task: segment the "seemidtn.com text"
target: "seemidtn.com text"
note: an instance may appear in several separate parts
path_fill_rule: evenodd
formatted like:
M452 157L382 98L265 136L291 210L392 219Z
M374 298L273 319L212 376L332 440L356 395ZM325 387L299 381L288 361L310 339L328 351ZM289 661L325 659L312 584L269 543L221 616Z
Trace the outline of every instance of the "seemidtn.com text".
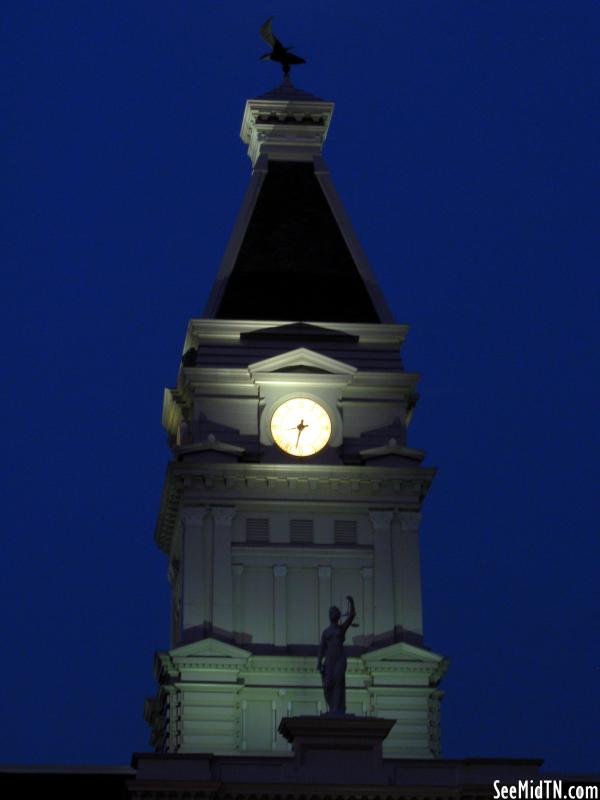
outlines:
M599 796L598 785L566 784L561 780L545 779L537 780L519 780L512 784L507 784L497 780L493 782L494 792L493 796L494 800L598 800Z

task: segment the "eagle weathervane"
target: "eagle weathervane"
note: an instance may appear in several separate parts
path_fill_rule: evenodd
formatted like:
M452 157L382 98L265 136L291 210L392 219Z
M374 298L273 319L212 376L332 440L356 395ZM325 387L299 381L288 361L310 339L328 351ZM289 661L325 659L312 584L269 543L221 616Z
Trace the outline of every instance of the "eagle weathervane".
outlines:
M305 59L289 52L294 46L284 47L272 32L271 28L273 17L269 17L261 27L260 32L261 37L272 47L272 51L261 56L261 60L269 60L279 62L282 66L284 76L289 76L291 64L302 64L306 63Z

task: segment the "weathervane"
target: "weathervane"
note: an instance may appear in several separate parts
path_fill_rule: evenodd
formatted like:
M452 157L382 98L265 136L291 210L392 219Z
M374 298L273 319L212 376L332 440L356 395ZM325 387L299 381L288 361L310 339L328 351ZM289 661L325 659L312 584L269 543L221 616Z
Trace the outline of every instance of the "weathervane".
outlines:
M260 29L260 36L272 47L272 51L261 56L261 60L269 60L279 62L282 66L284 76L289 76L291 64L302 64L306 63L305 59L289 52L294 46L284 47L272 32L271 25L273 17L269 17Z

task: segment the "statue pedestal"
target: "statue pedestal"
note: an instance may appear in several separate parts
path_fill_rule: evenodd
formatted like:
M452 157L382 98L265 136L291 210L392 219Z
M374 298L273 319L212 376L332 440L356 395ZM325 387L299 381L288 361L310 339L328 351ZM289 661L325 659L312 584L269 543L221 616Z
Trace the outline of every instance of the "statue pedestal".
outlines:
M397 720L371 717L339 716L317 716L284 717L279 724L279 733L293 745L295 769L314 780L326 782L339 781L344 783L365 781L378 775L382 768L382 743Z

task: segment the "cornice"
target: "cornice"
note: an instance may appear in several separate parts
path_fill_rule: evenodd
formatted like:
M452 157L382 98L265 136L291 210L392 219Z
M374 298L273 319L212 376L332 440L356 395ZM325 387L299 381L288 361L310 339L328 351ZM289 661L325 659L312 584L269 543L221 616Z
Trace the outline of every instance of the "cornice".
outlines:
M210 433L207 441L185 445L173 446L172 451L175 456L180 456L209 451L238 456L240 456L245 452L244 448L219 441Z
M392 456L396 455L416 461L420 462L424 459L425 455L424 451L397 445L393 438L389 443L383 446L361 450L359 454L362 459L366 460L388 456Z
M301 656L277 655L263 656L250 654L246 657L221 655L177 654L177 650L157 652L155 656L155 673L161 685L171 684L175 682L188 682L181 676L185 673L198 673L199 678L192 678L191 683L202 683L201 674L210 671L235 672L242 681L260 675L286 675L297 674L312 677L318 682L319 677L315 669L315 657ZM379 676L426 675L429 680L429 686L389 685L389 689L419 693L434 688L448 667L448 659L442 658L440 662L422 661L414 661L407 655L394 661L369 661L363 656L352 656L348 658L347 677L372 678ZM364 686L377 692L381 687L369 683ZM226 689L231 687L231 683L225 683L222 688Z
M370 650L361 656L366 662L377 664L384 662L402 661L427 662L434 664L438 664L444 660L444 656L424 647L411 644L405 641L399 641Z
M387 467L373 466L333 466L309 464L247 464L241 463L219 464L194 461L190 462L169 462L155 537L161 549L168 553L179 509L185 492L186 500L191 506L254 501L263 501L279 504L308 500L324 507L342 500L346 504L365 508L382 509L397 508L401 511L418 511L436 473L435 468L418 466Z
M298 320L232 320L226 319L192 318L188 324L186 347L197 346L198 342L223 341L239 341L241 334L271 328L294 324ZM310 325L357 336L360 343L379 344L386 345L392 348L401 346L404 341L409 330L409 326L404 324L378 323L335 323L324 321L313 321Z
M377 662L370 664L367 671L374 676L396 674L418 674L432 676L438 671L436 664L425 662L418 663L414 662L402 662Z
M416 674L427 675L430 688L435 688L447 670L449 665L449 659L443 657L437 662L426 661L418 662L411 661L406 657L407 660L402 660L386 662L368 662L367 672L374 677L382 675ZM394 687L403 689L406 687ZM424 687L413 687L422 689Z
M432 480L436 472L434 467L410 466L387 467L371 466L283 463L239 463L223 464L191 462L169 462L169 471L190 477L204 475L208 477L220 476L224 479L265 480L270 488L278 488L273 481L305 481L308 489L314 489L319 482L366 482Z
M173 414L169 403L184 407L191 405L193 393L211 393L217 389L252 397L256 395L256 385L276 384L280 385L297 384L320 386L336 385L344 388L344 402L352 402L360 399L363 393L376 393L377 399L387 402L390 397L395 398L400 394L407 403L413 398L415 388L420 379L419 373L400 371L379 371L360 369L347 365L346 371L316 373L308 371L306 373L294 372L255 371L255 364L248 367L182 367L180 374L180 383L177 388L165 391L165 410L163 414L163 425L169 420L167 413Z
M240 135L244 143L248 144L248 154L254 166L262 154L268 154L272 158L282 158L286 160L307 160L312 156L320 154L327 134L334 106L331 102L299 96L282 99L267 98L247 100Z
M252 130L257 124L274 125L278 123L317 126L326 130L323 134L324 139L334 107L334 102L314 99L281 99L261 98L247 100L240 133L240 137L247 145L250 141Z
M396 390L399 388L413 389L420 380L420 373L404 371L385 371L365 370L363 369L356 372L353 376L352 385L357 387L369 386L375 384L381 385L390 390Z
M244 367L204 367L194 366L192 367L183 367L180 374L184 379L183 383L179 388L179 392L183 391L184 387L192 386L203 384L228 384L226 385L250 384L248 369Z

